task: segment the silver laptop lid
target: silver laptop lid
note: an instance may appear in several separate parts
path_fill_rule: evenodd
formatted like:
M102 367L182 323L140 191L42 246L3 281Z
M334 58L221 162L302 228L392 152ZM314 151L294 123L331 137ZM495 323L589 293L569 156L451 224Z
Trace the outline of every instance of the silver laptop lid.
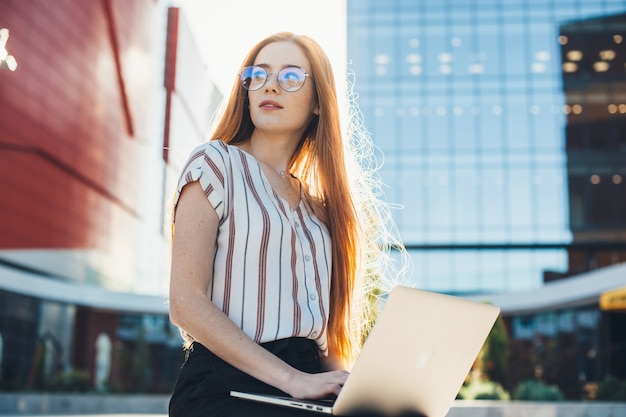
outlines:
M406 412L418 412L428 417L445 417L494 323L500 311L498 307L441 294L404 287L396 287L391 293L355 364L345 385L333 408L333 415L347 415L361 411L375 411L394 416Z

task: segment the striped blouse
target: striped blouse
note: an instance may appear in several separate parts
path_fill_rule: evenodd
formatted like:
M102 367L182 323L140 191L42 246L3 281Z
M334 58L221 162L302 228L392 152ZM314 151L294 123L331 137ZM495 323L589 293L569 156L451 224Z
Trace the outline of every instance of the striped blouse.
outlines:
M331 263L331 240L327 228L315 215L303 198L294 210L273 191L259 164L253 156L238 148L219 140L214 140L195 147L183 169L175 198L176 203L183 187L190 182L198 181L219 218L219 226L214 257L213 278L209 293L210 299L253 340L260 343L291 337L303 337L315 340L322 354L327 354L326 328L328 321Z

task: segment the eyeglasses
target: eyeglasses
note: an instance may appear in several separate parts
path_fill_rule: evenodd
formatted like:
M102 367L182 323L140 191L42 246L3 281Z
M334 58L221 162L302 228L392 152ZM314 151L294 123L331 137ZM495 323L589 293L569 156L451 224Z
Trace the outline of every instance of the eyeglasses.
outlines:
M294 92L300 90L306 81L306 77L311 76L301 68L292 66L286 67L275 73L268 73L265 68L258 66L248 66L243 68L242 72L240 74L240 79L243 87L249 91L256 91L263 87L271 74L276 74L278 84L283 91L290 92Z

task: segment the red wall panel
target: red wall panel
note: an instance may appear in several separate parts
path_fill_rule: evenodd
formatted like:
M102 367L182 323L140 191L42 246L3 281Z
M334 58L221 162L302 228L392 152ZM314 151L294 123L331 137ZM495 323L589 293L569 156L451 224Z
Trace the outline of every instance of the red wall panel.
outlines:
M6 48L18 61L16 72L0 69L0 231L0 249L49 248L81 248L106 247L109 212L117 205L132 216L139 216L133 211L136 184L122 179L135 177L139 158L136 138L143 135L142 127L151 115L145 107L145 90L155 85L143 82L158 74L135 74L136 68L150 68L151 41L156 4L149 0L92 0L1 0L0 5L0 28L8 28L11 34ZM129 119L134 128L129 130Z

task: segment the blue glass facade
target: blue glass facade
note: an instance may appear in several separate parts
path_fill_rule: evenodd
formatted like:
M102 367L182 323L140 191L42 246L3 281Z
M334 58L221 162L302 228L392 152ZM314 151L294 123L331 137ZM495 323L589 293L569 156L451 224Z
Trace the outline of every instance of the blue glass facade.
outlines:
M491 0L398 0L392 1L348 0L348 63L355 76L355 88L366 126L385 156L381 171L389 200L404 207L393 213L415 264L415 284L421 288L456 293L513 291L536 288L546 280L625 260L626 222L626 189L622 179L626 174L626 150L620 125L626 114L626 95L618 83L626 76L625 57L620 53L626 33L626 1ZM607 144L600 152L595 148L599 140ZM573 150L575 139L582 147Z

